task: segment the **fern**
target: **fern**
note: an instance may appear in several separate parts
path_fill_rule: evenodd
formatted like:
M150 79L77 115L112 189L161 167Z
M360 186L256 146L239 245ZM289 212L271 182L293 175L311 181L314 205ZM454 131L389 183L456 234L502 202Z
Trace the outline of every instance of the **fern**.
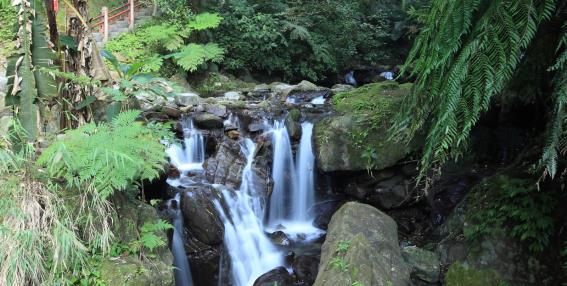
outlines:
M133 252L140 252L143 248L147 248L150 252L157 248L161 247L166 245L166 242L156 234L173 228L173 226L165 221L160 219L155 223L150 223L146 222L140 229L140 235L139 239L131 242L129 246Z
M421 161L421 176L435 164L442 164L450 158L458 159L467 141L470 131L479 119L481 114L489 108L491 98L502 91L516 70L522 53L533 39L539 25L550 17L555 7L555 0L465 0L453 1L433 0L426 16L423 30L417 38L406 62L404 72L412 68L411 75L416 77L414 96L406 97L401 112L393 129L399 138L405 140L412 137L422 128L427 127L427 137Z
M110 124L102 123L97 125L93 123L87 124L75 130L68 131L63 139L58 140L48 147L38 159L38 164L46 168L51 177L65 180L68 189L73 190L84 191L91 188L99 194L103 200L117 191L124 190L137 180L150 179L157 177L165 162L165 148L154 135L153 131L147 128L139 122L134 122L140 113L136 111L129 111L119 114Z
M176 63L184 69L184 70L193 72L197 70L198 67L208 61L217 62L223 61L224 54L224 50L216 44L209 43L204 45L191 43L176 53L166 56L166 58L172 57L171 58L175 59Z
M215 13L200 13L202 14L198 14L189 20L189 22L187 26L189 29L198 31L217 28L220 24L222 20L222 17Z

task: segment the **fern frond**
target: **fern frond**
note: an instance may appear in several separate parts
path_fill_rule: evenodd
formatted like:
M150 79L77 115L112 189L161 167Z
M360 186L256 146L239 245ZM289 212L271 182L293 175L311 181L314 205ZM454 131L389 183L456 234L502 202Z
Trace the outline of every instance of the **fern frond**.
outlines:
M517 69L521 56L533 39L540 24L549 18L555 6L555 0L462 0L454 1L432 0L421 34L417 38L405 64L403 71L411 70L411 74L416 77L414 96L406 97L400 113L393 128L399 139L407 140L428 125L426 141L421 162L421 176L434 164L441 164L461 154L471 130L484 112L489 108L491 98L502 91Z
M224 50L216 44L211 43L203 45L199 44L191 43L176 53L166 56L166 59L170 57L174 58L177 64L187 71L193 72L197 70L198 67L208 61L217 62L221 61L224 56Z
M197 31L209 29L216 28L219 26L223 18L219 15L215 13L202 13L196 15L191 19L190 19L188 25L187 23L187 27L191 30L195 30Z

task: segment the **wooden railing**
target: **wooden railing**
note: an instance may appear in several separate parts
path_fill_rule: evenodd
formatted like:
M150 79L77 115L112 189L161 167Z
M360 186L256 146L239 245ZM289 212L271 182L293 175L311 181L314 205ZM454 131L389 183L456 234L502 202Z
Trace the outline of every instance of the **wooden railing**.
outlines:
M91 19L91 30L99 29L103 36L103 42L107 42L109 34L109 24L118 20L122 19L126 17L128 20L130 30L133 30L135 21L135 10L144 4L136 0L128 0L128 2L110 11L106 6L101 9L101 14L96 17Z

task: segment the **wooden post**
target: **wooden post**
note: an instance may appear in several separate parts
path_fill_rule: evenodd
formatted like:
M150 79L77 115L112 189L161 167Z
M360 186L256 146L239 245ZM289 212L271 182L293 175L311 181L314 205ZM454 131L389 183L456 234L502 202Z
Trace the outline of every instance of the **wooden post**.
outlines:
M129 0L130 13L129 14L129 29L132 30L134 29L135 13L135 9L134 0Z
M108 8L105 6L106 7L102 7L103 21L103 43L105 43L108 41L109 33L109 29Z

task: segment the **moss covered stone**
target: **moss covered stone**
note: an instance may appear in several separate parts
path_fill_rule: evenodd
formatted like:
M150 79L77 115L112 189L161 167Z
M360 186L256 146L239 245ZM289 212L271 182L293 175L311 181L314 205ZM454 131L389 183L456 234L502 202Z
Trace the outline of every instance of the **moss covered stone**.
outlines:
M101 278L107 285L128 286L150 286L174 285L173 270L170 265L162 261L142 261L136 256L127 256L110 260L110 259L103 261L100 267Z
M315 146L319 167L324 171L354 171L371 169L378 170L390 167L405 157L419 145L417 144L404 144L389 140L390 136L388 130L391 124L391 120L399 107L401 100L411 89L411 84L400 85L395 82L383 82L366 85L348 92L340 93L334 97L332 101L335 109L339 114L319 121L315 127Z
M506 285L499 277L498 273L494 271L490 270L480 270L468 267L460 263L453 263L450 267L445 276L445 285L450 286L502 286Z

